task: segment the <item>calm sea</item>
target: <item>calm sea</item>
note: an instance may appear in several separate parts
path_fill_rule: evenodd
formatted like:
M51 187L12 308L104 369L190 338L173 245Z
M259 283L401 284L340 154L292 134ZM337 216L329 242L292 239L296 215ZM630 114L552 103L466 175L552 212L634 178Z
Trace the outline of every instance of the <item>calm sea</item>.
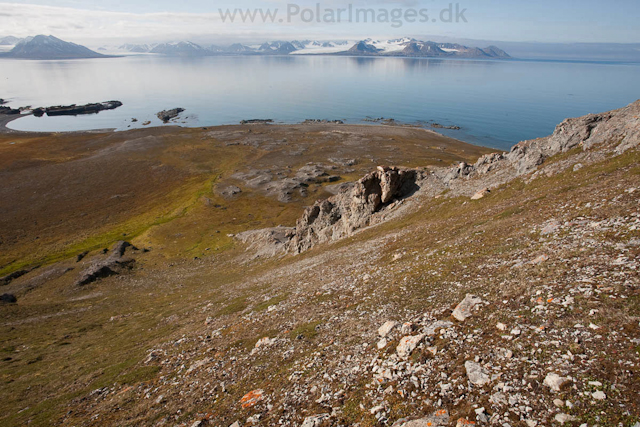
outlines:
M120 130L141 126L147 120L153 126L162 125L155 116L158 111L178 107L186 108L183 126L208 126L237 123L244 119L273 119L278 122L295 123L308 119L340 119L357 124L367 117L385 117L408 123L436 122L445 125L461 126L462 130L442 132L462 140L505 150L518 141L548 135L562 119L622 107L640 98L640 64L415 59L395 58L315 57L231 57L175 58L151 56L132 56L123 58L65 61L0 61L0 98L10 99L10 106L45 106L120 100L125 105L116 110L89 116L44 118L25 117L11 123L10 127L18 130L59 131L113 128Z

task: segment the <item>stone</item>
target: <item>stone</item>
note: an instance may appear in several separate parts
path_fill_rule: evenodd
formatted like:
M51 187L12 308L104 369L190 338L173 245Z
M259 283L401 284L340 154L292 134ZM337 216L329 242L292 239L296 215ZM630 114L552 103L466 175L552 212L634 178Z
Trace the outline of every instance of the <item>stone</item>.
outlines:
M556 421L561 424L564 424L568 422L574 421L576 418L570 415L563 413L559 413L554 417L555 421Z
M271 339L268 337L264 337L257 341L255 345L255 348L259 348L265 346L269 346L275 343L276 339Z
M325 421L331 418L331 414L319 414L321 415L317 415L306 417L300 427L318 427Z
M475 385L481 387L490 382L490 377L486 370L479 364L471 361L466 361L465 366L466 372L470 382Z
M503 323L497 323L496 328L502 331L505 331L507 328L507 326Z
M531 264L536 265L540 264L548 260L549 258L546 254L542 254L531 261Z
M453 323L449 321L444 321L440 320L442 321L437 321L425 328L424 333L429 336L432 336L438 333L443 329L447 329L453 326Z
M409 322L403 324L401 330L401 334L405 335L409 335L410 334L415 330L415 326L413 323Z
M393 321L387 321L378 329L378 333L381 337L385 337L389 335L389 334L398 324L397 322Z
M559 228L560 227L560 223L556 220L552 220L546 224L541 231L541 235L546 235L555 233Z
M571 380L568 378L562 377L557 374L553 373L549 373L545 378L543 384L550 388L552 390L557 392L561 391L564 386L568 384Z
M241 398L240 403L243 409L251 408L257 404L264 399L264 391L260 389L255 390L251 391L246 394Z
M396 349L398 356L402 358L406 358L410 356L420 342L425 338L425 334L413 336L406 336L401 339Z
M463 301L455 308L452 315L459 321L463 322L468 318L472 316L472 310L483 301L477 296L471 294L467 294Z
M448 412L446 409L442 409L435 412L431 415L427 417L412 420L407 418L401 419L395 422L391 427L444 427L449 426L450 422L450 417Z
M384 349L387 345L388 343L386 339L387 338L382 338L377 344L377 348L380 350Z
M463 418L459 418L456 424L456 427L463 427L474 426L477 424L474 422Z
M490 194L490 190L487 188L483 188L485 189L480 190L474 194L471 198L471 200L479 200L485 197L489 194Z
M600 391L595 391L597 392L592 393L592 397L597 400L604 400L606 399L606 395L604 392Z

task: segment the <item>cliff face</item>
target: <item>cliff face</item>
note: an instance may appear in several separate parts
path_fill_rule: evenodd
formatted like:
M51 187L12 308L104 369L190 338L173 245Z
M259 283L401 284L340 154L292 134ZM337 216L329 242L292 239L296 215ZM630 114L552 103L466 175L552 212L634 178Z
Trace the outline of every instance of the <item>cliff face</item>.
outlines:
M498 187L517 178L533 179L541 173L552 174L562 165L546 166L545 161L553 156L576 149L581 150L577 154L587 163L611 154L619 155L640 144L640 100L626 107L609 112L568 119L559 124L553 134L544 138L520 142L508 153L496 153L483 156L473 165L463 163L447 168L437 168L429 170L402 170L390 167L381 167L361 179L352 186L336 196L317 202L306 210L293 229L288 229L277 241L279 250L270 249L265 252L274 254L282 250L296 254L306 251L319 244L338 240L352 235L364 227L378 223L393 216L403 200L414 194L418 197L433 197L447 189L450 196L462 195L471 197ZM259 242L252 233L252 243L260 248ZM270 240L263 243L269 247L274 242Z

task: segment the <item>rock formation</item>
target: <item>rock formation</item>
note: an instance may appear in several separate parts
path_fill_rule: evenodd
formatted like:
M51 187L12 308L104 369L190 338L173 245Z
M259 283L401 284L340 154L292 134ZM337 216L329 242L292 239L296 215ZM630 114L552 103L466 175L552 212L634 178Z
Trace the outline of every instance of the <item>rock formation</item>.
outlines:
M312 206L306 209L302 217L298 220L293 238L288 246L289 252L300 253L309 249L319 243L335 240L352 235L357 230L370 224L372 215L395 199L399 199L408 195L416 190L416 180L418 172L414 170L402 170L395 168L379 167L377 171L371 173L360 179L352 189L341 193L326 200L317 202Z

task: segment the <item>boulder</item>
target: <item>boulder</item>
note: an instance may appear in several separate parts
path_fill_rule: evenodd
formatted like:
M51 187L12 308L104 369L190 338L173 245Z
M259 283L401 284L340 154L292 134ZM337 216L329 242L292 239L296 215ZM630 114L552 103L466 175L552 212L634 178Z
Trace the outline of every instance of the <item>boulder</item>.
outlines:
M398 322L392 321L387 321L378 329L378 333L381 337L385 337L389 335L389 334L398 324Z
M486 370L479 364L471 361L466 361L465 366L466 372L470 382L475 385L481 387L490 382L490 377Z
M545 378L543 384L548 387L553 391L559 392L564 387L572 381L568 378L562 377L555 373L549 373Z
M401 339L396 349L397 353L400 358L408 358L418 345L425 337L424 333L416 336L406 336Z
M319 414L321 415L317 415L306 417L300 427L320 427L323 423L331 418L331 414Z
M483 301L475 295L467 294L465 298L454 310L452 315L459 321L463 322L468 318L472 316L473 309Z

